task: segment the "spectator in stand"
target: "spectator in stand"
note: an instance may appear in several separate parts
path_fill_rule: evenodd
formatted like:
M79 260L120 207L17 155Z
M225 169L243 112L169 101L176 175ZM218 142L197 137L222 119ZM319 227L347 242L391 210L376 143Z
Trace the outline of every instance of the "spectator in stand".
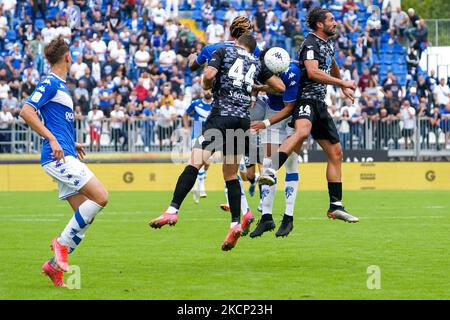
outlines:
M135 87L136 95L139 102L143 102L147 96L148 94L148 90L144 85L144 79L142 78L139 79L139 84Z
M265 33L266 29L266 25L267 13L264 9L264 3L260 1L257 6L257 11L254 16L254 19L253 24L255 32L264 33Z
M137 66L137 77L140 77L141 74L148 71L148 65L151 57L148 51L146 48L145 44L141 44L139 47L139 50L135 53L134 57L136 66Z
M418 25L416 29L413 34L415 40L412 44L412 45L418 52L419 59L421 59L422 54L425 49L426 51L426 49L428 45L428 29L423 19L419 20Z
M177 61L180 65L181 70L184 70L186 66L188 57L192 52L193 43L189 41L188 40L187 35L186 33L182 33L180 39L177 40L176 45L176 49Z
M282 16L282 20L285 21L290 17L292 17L292 21L295 23L298 23L299 21L299 16L297 6L293 1L290 1L290 5L287 11L283 12Z
M391 27L395 30L396 34L399 39L399 41L402 41L405 35L405 32L407 28L409 23L409 19L407 14L403 11L402 11L401 7L397 7L395 12L393 12L390 23Z
M106 62L106 57L107 47L105 42L101 39L99 35L95 33L93 36L94 41L90 43L90 47L98 58L98 61L102 67L103 68Z
M409 19L409 23L408 27L405 31L405 35L406 35L410 43L415 40L414 39L413 36L414 32L418 26L418 21L419 23L420 18L419 16L415 14L415 10L413 8L409 8L407 11L407 14Z
M356 11L360 10L359 9L359 8L354 1L355 0L348 0L343 4L342 13L343 15L349 11L351 10Z
M343 19L345 28L346 28L346 31L350 33L359 31L361 29L359 25L358 18L354 10L348 10L344 15Z
M46 5L48 1L49 0L30 0L30 4L32 7L32 19L33 29L34 29L37 13L40 12L41 14L42 19L46 20Z
M441 79L438 85L436 85L433 91L435 106L437 106L440 108L441 112L449 102L450 100L450 89L446 82L444 78L441 78Z
M99 107L105 117L109 117L111 110L111 102L114 98L114 96L113 91L109 88L107 86L104 82L98 82L99 88L100 88L98 93L99 97Z
M411 144L411 148L414 141L413 135L414 135L415 124L416 120L416 110L412 107L410 105L409 100L405 99L402 104L402 108L400 114L400 119L402 120L403 124L402 135L405 140L405 149L409 149Z
M102 111L98 109L98 106L94 104L92 107L91 111L89 111L87 118L88 123L90 127L90 150L99 152L101 147L100 142L101 138L102 126L102 120L104 119L104 115Z
M143 111L140 117L143 120L142 125L142 138L144 145L144 152L149 152L151 144L154 143L154 121L156 120L154 106L153 102L144 101L143 106L144 106Z
M172 99L172 105L169 99L163 99L164 103L160 105L159 109L157 109L156 114L156 123L159 141L160 151L164 150L163 149L163 145L168 139L170 147L172 147L172 141L171 137L173 132L173 122L176 118L176 111L173 105L173 96Z
M238 16L239 16L239 13L234 6L230 6L225 15L224 18L225 21L228 22L228 25L231 25L232 21Z
M431 113L429 118L430 126L430 131L434 133L436 143L436 149L439 151L441 149L439 141L440 129L441 116L440 111L438 107L434 107ZM427 142L428 144L428 139Z
M181 94L184 88L184 77L183 73L179 71L178 67L175 65L173 66L172 67L172 73L171 71L172 77L170 78L171 88L172 92L174 92L178 95Z
M3 10L1 5L0 8L0 52L6 51L5 50L5 42L6 34L9 28L8 27L8 23L7 19L3 14Z
M205 32L205 36L209 44L217 43L223 41L224 31L223 27L221 24L217 23L217 19L213 18L208 25Z
M203 23L203 29L206 29L207 24L214 18L214 8L211 4L211 2L210 0L206 0L204 4L201 8Z
M172 17L174 18L178 17L178 12L179 0L166 0L166 13L167 17ZM172 10L173 8L173 13L171 12Z
M418 77L417 90L417 94L419 97L420 98L427 98L428 101L429 92L425 79L423 75L421 75Z
M106 23L107 29L115 34L119 34L119 32L122 27L121 14L120 16L119 8L116 8L111 11L111 14L106 17Z
M175 51L171 48L169 44L164 45L164 51L162 51L159 57L159 62L161 71L166 74L167 77L171 76L170 75L170 69L172 65L176 63L176 56Z
M78 82L78 86L74 91L74 104L79 105L84 113L86 113L89 109L89 93L87 89L86 90L84 81L80 81Z
M393 77L392 75L390 83L385 83L387 84L383 85L382 92L385 94L390 91L392 93L392 97L394 101L400 101L401 97L403 97L402 90L401 86L398 84L397 79L394 75Z
M79 80L84 76L85 72L85 71L88 67L86 63L83 62L83 56L81 55L77 57L76 63L72 64L71 68L70 69L70 73L71 77L77 80Z
M361 92L364 92L369 85L369 83L372 79L372 77L370 73L370 69L367 67L365 67L362 74L359 79L358 84L358 86Z
M291 34L292 43L293 43L291 50L289 53L291 58L297 60L298 57L296 56L300 49L301 45L305 39L304 34L301 28L301 25L298 21L295 25L294 29Z
M118 149L118 144L120 143L120 139L123 135L123 126L125 119L125 113L121 110L120 109L120 104L116 103L114 105L114 109L112 110L110 115L111 119L111 131L112 133L111 138L111 142L115 141L114 142L114 149L117 153ZM122 151L124 150L124 146L122 144Z
M449 143L450 139L450 102L447 102L447 103L442 111L441 109L441 120L440 124L442 131L444 134L444 144L443 148L445 149L449 149L450 147Z
M365 119L361 112L361 108L357 107L354 114L352 115L351 120L351 128L352 136L356 136L357 140L357 149L363 148L363 140L364 138L363 127L365 123ZM353 137L350 137L351 141L353 140Z
M342 112L339 123L339 137L342 144L343 149L346 150L351 149L350 145L351 145L350 121L350 116L348 110L349 109L344 109Z
M369 60L368 54L368 50L367 46L363 43L363 38L359 37L356 43L352 49L354 58L355 58L355 62L357 67L358 75L362 74L363 68L363 64L367 61Z
M419 58L416 53L415 49L412 46L409 50L409 54L406 57L408 75L412 81L416 82L418 79L418 70L420 61Z
M13 115L11 114L9 106L5 103L0 110L0 153L10 153L11 151L11 144L10 146L11 138L11 130L14 119Z
M417 88L413 86L409 88L406 98L409 101L410 105L411 106L416 109L418 108L420 103L420 99L418 95L417 94Z

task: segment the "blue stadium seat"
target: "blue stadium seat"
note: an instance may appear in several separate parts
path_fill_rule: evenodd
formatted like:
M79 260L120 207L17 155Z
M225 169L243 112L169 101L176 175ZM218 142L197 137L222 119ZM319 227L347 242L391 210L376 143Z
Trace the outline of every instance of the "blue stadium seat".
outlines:
M223 10L220 9L215 12L215 18L216 18L218 22L224 22L226 12Z
M400 44L396 43L393 46L393 52L396 53L404 55L405 54L405 50L404 49Z
M36 29L40 31L41 30L45 27L45 21L42 19L36 19L35 26Z
M59 8L57 7L53 7L49 9L47 9L46 15L46 19L54 19L59 12Z
M201 9L201 8L203 5L203 1L196 0L195 3L195 9Z
M393 63L399 65L404 64L405 62L405 55L403 54L395 54L393 57Z
M202 14L201 10L193 10L192 13L192 19L194 19L196 21L200 21L204 20L202 18Z
M6 34L6 39L12 42L16 41L17 37L16 31L14 30L8 30Z

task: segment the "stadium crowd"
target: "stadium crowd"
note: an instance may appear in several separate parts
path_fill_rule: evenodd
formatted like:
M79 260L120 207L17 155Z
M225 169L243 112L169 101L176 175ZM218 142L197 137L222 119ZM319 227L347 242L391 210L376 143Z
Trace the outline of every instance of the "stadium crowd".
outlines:
M147 152L153 144L171 143L170 135L177 126L182 126L182 116L192 100L201 97L202 91L200 80L201 71L191 72L187 66L188 55L201 52L203 45L229 39L228 26L237 15L245 15L252 20L259 47L282 46L294 57L308 31L305 21L308 9L316 5L327 6L339 22L335 56L344 78L355 80L358 84L356 104L341 98L340 91L330 86L327 97L329 111L337 122L344 148L363 147L364 135L363 128L369 123L376 124L379 147L387 147L388 140L385 135L389 134L395 145L403 135L405 148L415 131L417 118L426 119L426 126L421 127L420 134L428 142L429 132L445 136L445 143L436 147L448 147L450 128L450 91L447 79L437 79L434 71L425 72L419 68L420 57L428 45L428 31L424 21L410 8L406 12L374 0L368 0L363 3L352 0L320 0L224 1L87 0L69 1L35 0L0 0L0 141L11 141L11 124L18 115L23 102L34 89L41 76L48 72L49 67L43 56L43 47L57 35L61 35L70 43L73 62L67 82L74 101L79 142L90 141L92 148L99 150L102 133L109 137L105 143L114 146L114 150L127 150L130 139L140 140ZM78 28L69 27L70 17L68 9L73 3L80 8L80 23ZM192 17L205 34L200 36L189 23L181 23L180 16L182 11ZM139 129L140 135L128 137L129 128ZM3 144L0 148L0 153L11 152L10 146ZM383 126L390 130L383 133Z

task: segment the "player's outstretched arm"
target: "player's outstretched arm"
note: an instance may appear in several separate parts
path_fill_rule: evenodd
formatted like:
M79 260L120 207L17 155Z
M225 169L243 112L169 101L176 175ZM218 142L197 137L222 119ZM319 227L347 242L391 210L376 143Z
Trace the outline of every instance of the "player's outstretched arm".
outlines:
M204 90L208 90L212 88L215 77L217 75L218 71L216 68L209 66L208 66L204 73L203 78L203 86Z
M195 53L193 53L188 56L188 64L189 68L191 71L195 71L201 68L202 66L197 61L197 54Z
M274 75L265 81L265 84L259 84L253 85L253 90L258 91L262 91L268 93L283 93L286 89L286 88L282 80L278 77Z
M21 110L20 115L29 126L36 132L41 136L48 140L52 149L52 155L57 161L64 160L64 153L62 149L54 135L46 128L37 115L35 108L27 104L25 104Z
M356 89L356 85L355 81L345 81L337 77L330 75L323 71L319 69L319 64L318 60L305 60L304 62L307 72L309 79L320 83L338 86L342 88Z
M251 129L252 129L258 132L265 129L269 126L277 123L287 118L292 115L292 113L295 107L295 103L289 103L284 105L286 106L280 111L275 114L269 118L263 121L253 121L251 124Z

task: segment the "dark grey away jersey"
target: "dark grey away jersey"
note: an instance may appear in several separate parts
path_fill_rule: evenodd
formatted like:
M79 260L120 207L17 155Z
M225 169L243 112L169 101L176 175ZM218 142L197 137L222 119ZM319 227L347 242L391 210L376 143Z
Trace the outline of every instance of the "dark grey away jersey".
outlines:
M251 104L251 92L254 81L265 82L274 75L264 66L262 66L258 58L244 49L236 46L232 47L221 47L214 52L208 66L218 69L213 89L213 96L214 98L211 113L211 115L219 114L222 116L229 116L243 118L249 118L249 108Z
M319 69L329 74L331 73L333 58L334 60L334 51L333 40L329 39L328 42L312 33L309 33L307 37L304 41L300 49L299 58L300 56L300 62L301 76L299 84L299 97L302 99L314 99L323 101L325 98L327 90L327 85L319 83L309 79L304 62L306 60L317 60L319 64Z

